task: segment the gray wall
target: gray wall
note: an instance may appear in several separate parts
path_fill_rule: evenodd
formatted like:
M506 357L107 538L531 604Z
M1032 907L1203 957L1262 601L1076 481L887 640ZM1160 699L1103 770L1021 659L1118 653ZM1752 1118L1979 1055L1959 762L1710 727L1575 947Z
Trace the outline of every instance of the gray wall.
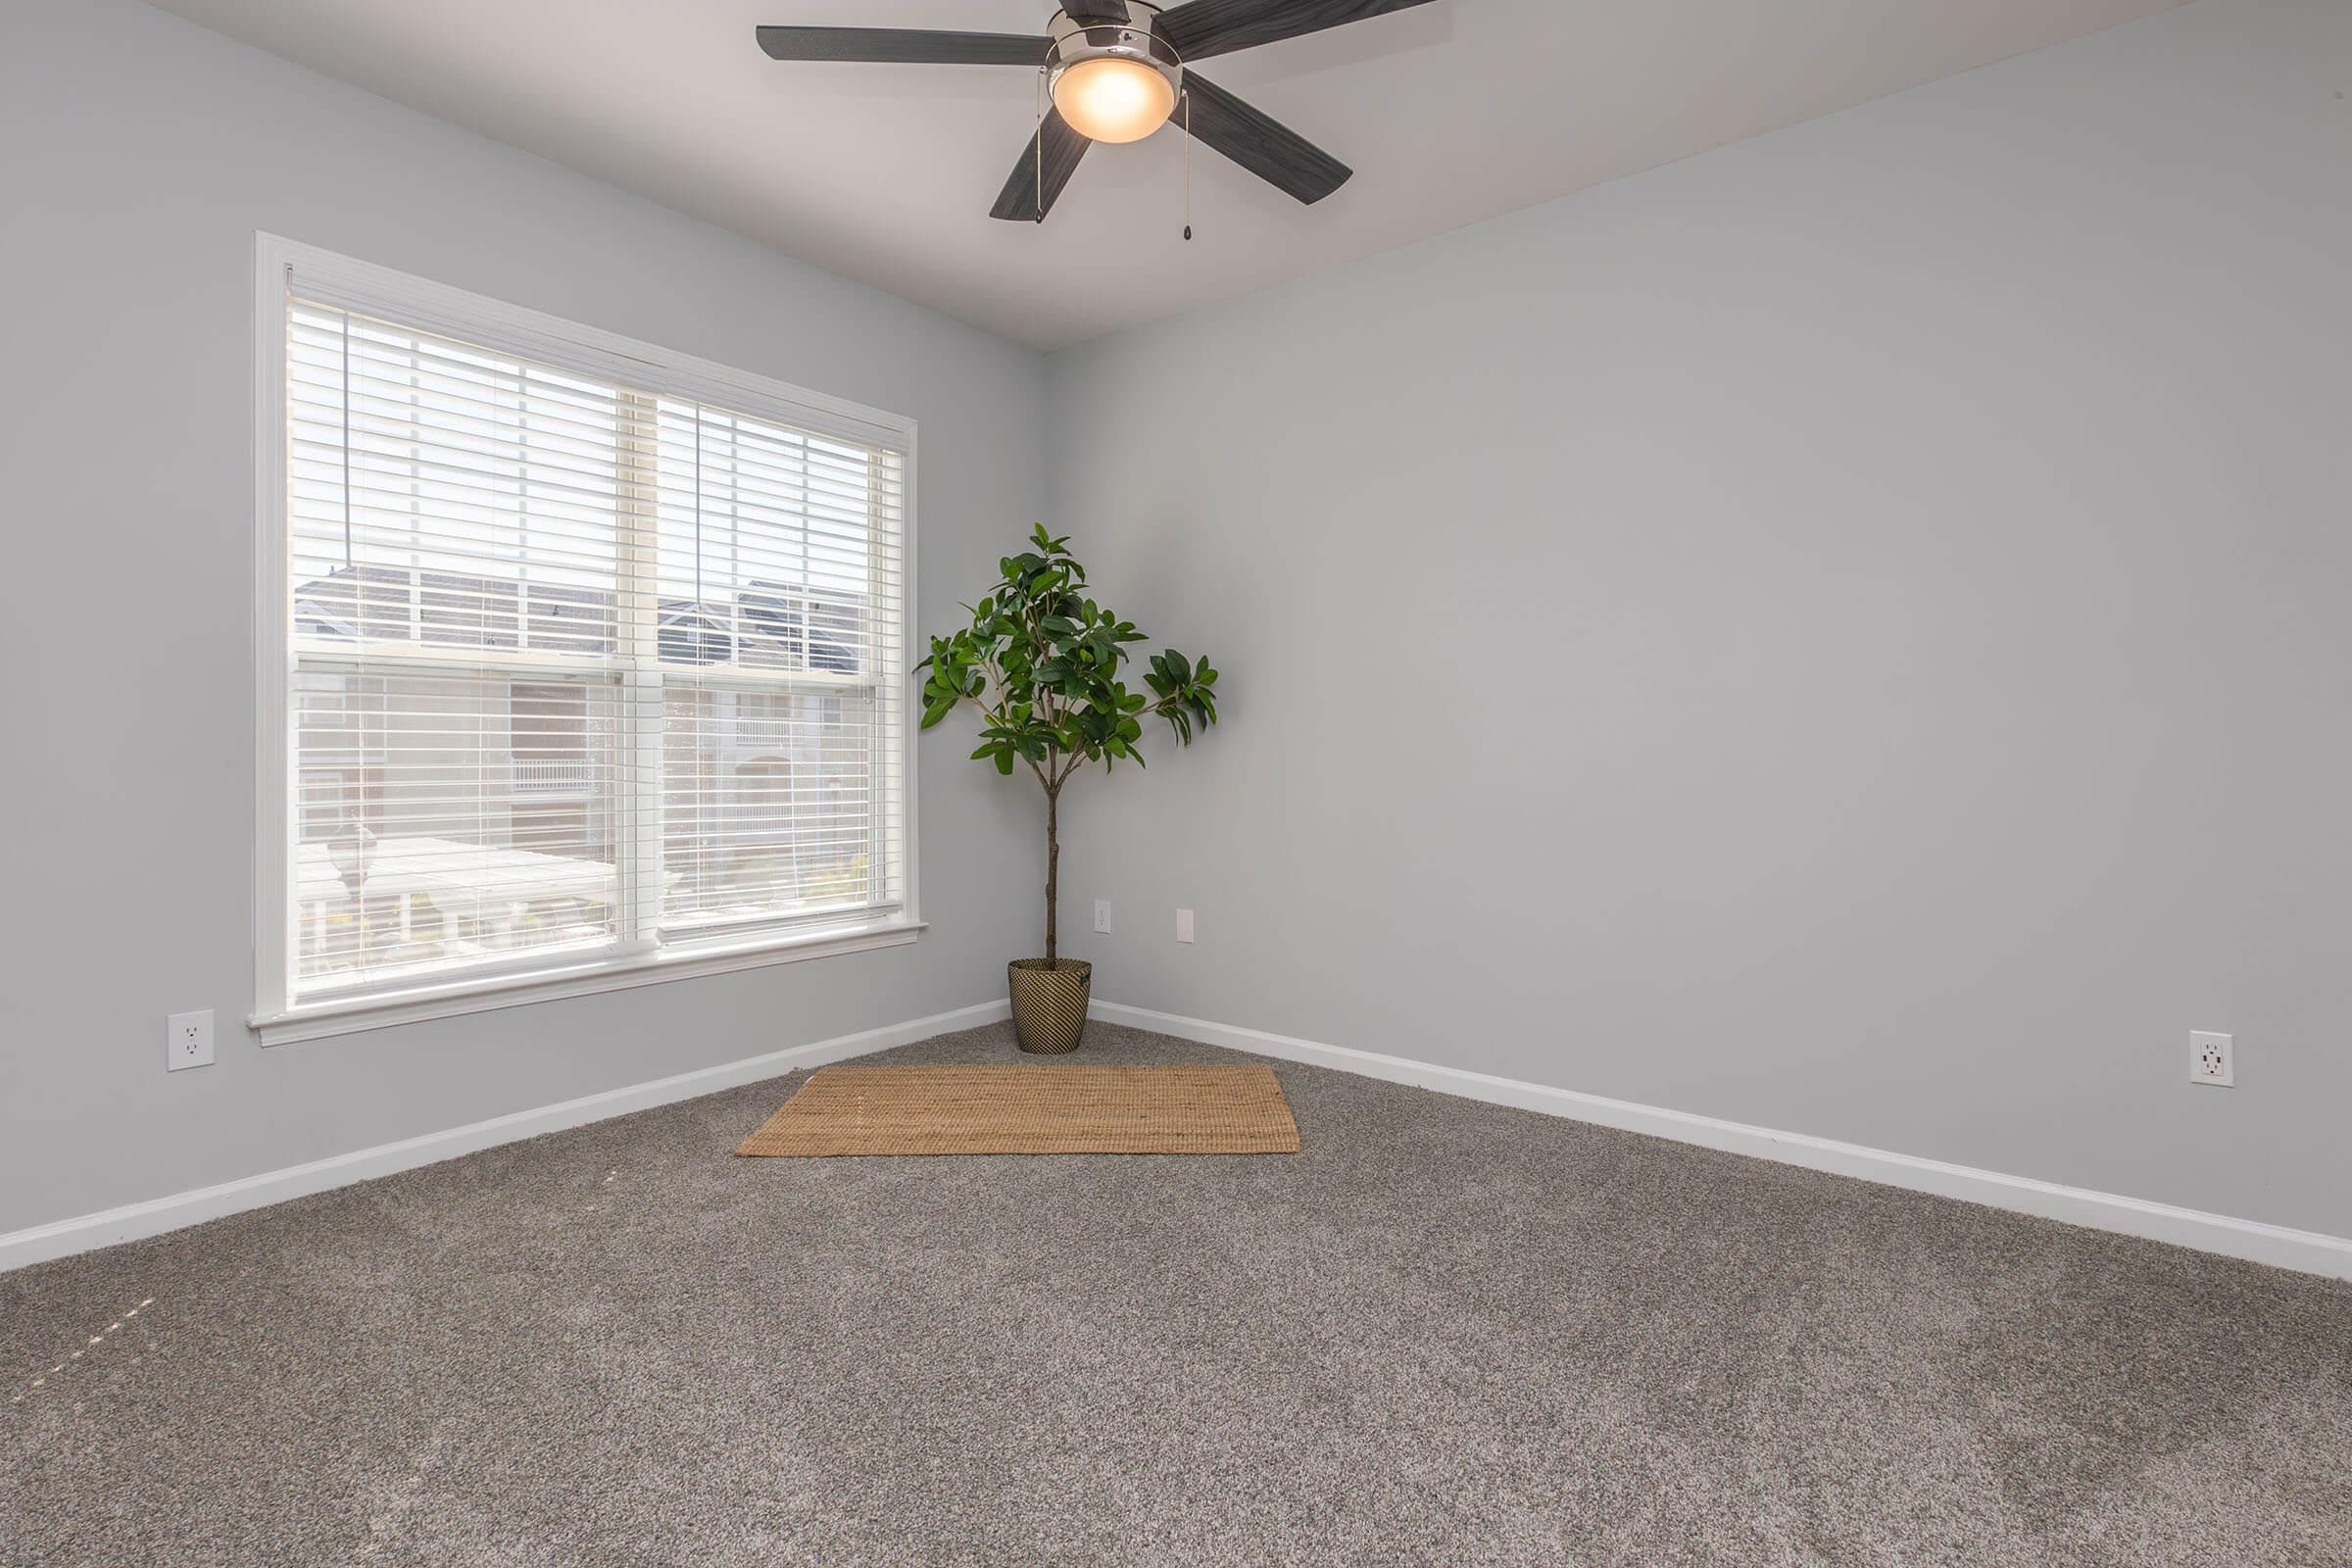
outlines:
M931 625L1048 502L1132 613L1229 668L1227 720L1200 750L1072 797L1066 928L1113 1000L2327 1231L2352 1234L2347 841L2346 350L2352 327L2352 11L2325 0L2213 1L1471 229L1256 299L1064 354L1048 369L1030 353L122 0L13 0L0 24L0 283L11 303L0 400L1 632L11 751L1 853L0 1232L1000 996L1004 878L1034 872L1035 803L940 732L920 747L926 940L913 947L262 1051L234 1024L251 1004L251 234L261 227L918 416L923 425L921 597ZM218 1067L166 1076L163 1014L210 1004L223 1022ZM2183 1081L2188 1028L2237 1031L2241 1086L2196 1091ZM1169 940L1176 904L1200 910L1199 946ZM1084 932L1095 896L1116 900L1116 935Z
M1195 751L1074 796L1063 884L1102 999L2336 1234L2352 1234L2351 876L2352 522L2344 509L2352 425L2352 8L2331 0L2210 1L1484 224L1234 305L1069 351L1053 362L1054 512L1113 604L1226 669L1226 722ZM2237 1033L2239 1087L2192 1089L2184 1071L2192 1027ZM1199 909L1199 945L1172 943L1173 906ZM1115 901L1115 935L1085 933L1095 897Z
M931 932L915 946L262 1051L240 1025L252 1002L251 307L254 232L260 228L915 416L921 421L920 602L948 606L1040 514L1044 366L1037 355L124 0L8 0L0 24L0 508L8 541L0 602L11 763L0 775L0 1232L1001 997L1004 942L997 886L1027 855L1031 804L940 734L920 747L923 896ZM220 1017L218 1066L166 1076L162 1041L166 1012L206 1006Z

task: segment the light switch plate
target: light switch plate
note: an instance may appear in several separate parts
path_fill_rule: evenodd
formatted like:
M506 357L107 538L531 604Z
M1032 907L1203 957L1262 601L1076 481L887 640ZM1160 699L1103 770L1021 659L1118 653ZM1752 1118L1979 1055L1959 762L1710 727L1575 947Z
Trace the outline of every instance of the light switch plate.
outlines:
M1179 943L1190 944L1195 942L1195 925L1194 910L1180 907L1176 911L1176 939Z

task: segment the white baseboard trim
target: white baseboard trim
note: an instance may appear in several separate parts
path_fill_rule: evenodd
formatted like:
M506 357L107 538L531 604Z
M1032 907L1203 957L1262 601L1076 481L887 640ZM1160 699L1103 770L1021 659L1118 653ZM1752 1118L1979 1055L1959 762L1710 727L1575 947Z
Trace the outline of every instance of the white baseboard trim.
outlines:
M1227 1048L1622 1129L2304 1272L2352 1280L2352 1240L1995 1172L1887 1151L1535 1084L1098 1000L1090 1009L1096 1018Z
M290 1167L0 1235L0 1272L92 1249L135 1240L269 1204L447 1159L488 1148L712 1093L1008 1017L1008 1003L999 1000L530 1109Z

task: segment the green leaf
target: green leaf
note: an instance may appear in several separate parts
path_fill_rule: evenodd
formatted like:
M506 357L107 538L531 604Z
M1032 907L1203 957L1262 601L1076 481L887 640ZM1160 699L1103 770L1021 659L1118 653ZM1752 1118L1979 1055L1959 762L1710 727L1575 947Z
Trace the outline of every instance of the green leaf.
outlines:
M1145 690L1130 690L1121 668L1133 659L1127 645L1147 641L1145 633L1085 591L1087 568L1069 554L1069 541L1037 522L1019 552L999 558L1000 582L976 604L963 605L970 624L947 636L929 638L930 653L908 672L920 678L922 728L934 727L966 699L979 704L983 718L973 759L990 760L1006 776L1022 759L1051 775L1100 760L1108 771L1121 760L1146 764L1139 744L1146 714L1163 716L1181 744L1217 719L1211 690L1219 675L1204 656L1194 660L1172 647L1146 653L1138 672Z

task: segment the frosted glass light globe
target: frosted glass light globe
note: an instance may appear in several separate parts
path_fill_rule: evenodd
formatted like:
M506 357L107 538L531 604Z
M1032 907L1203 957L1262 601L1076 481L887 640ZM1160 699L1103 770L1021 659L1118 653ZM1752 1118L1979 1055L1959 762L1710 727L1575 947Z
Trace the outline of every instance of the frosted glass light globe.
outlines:
M1116 58L1096 58L1075 62L1055 75L1052 90L1054 105L1072 128L1092 141L1115 144L1133 142L1151 134L1168 120L1175 107L1176 92L1164 74L1138 61Z

